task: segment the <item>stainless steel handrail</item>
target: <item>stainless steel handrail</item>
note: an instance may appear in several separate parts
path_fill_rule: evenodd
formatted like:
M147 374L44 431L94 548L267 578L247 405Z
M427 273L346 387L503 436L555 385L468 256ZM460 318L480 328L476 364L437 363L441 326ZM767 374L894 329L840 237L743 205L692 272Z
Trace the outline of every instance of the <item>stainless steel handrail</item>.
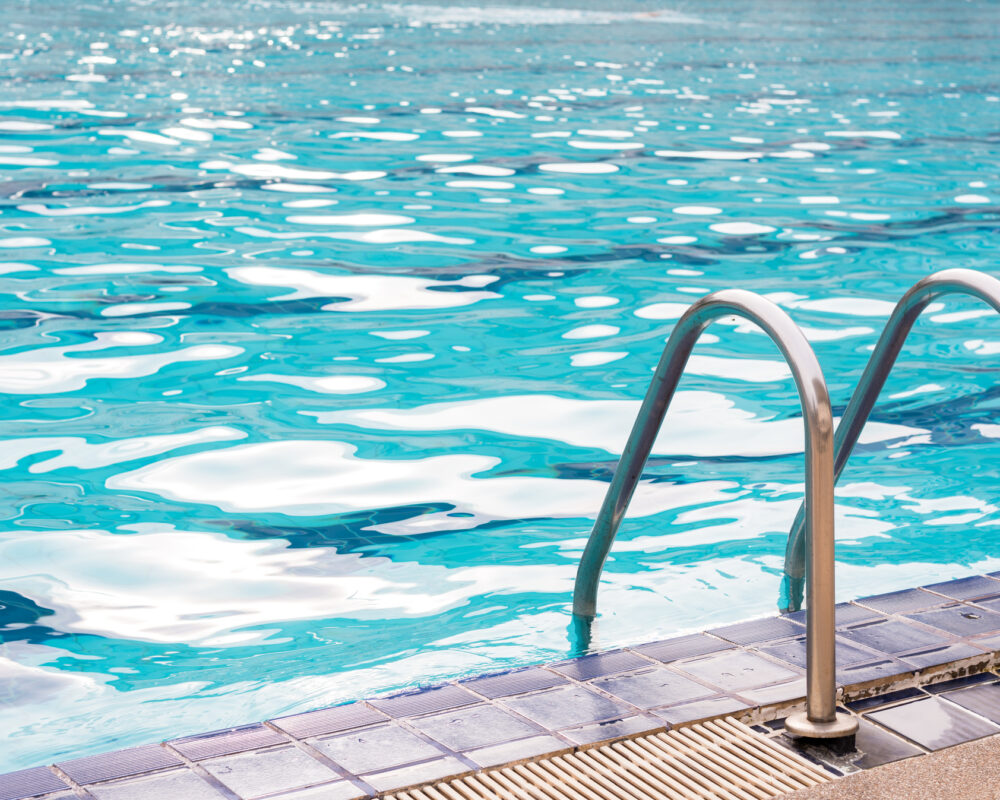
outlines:
M827 387L817 359L805 336L783 310L763 297L744 290L724 290L707 295L693 304L678 321L666 344L583 553L576 577L573 612L578 619L595 617L597 588L602 569L693 347L706 327L719 317L737 315L757 323L777 345L792 371L803 411L805 434L806 533L809 550L807 632L807 712L787 718L786 729L811 738L838 738L852 735L857 728L856 719L836 712L834 608L833 422Z
M1000 312L1000 281L984 273L968 269L947 269L929 275L911 287L896 305L873 352L835 432L834 483L838 480L891 370L914 323L931 302L947 294L967 294L982 300ZM804 538L806 508L803 504L798 511L788 539L780 604L783 610L796 610L801 606L803 581L805 574L805 549Z

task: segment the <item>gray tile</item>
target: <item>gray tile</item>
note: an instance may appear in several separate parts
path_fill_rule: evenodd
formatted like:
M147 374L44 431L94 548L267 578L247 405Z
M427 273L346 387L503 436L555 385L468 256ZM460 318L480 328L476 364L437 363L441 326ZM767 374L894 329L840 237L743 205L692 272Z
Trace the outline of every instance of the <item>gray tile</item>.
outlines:
M452 750L461 751L483 747L538 734L540 729L496 707L484 704L454 710L410 720L411 725Z
M79 784L86 784L135 775L182 765L183 761L160 745L153 744L61 762L57 766Z
M666 725L660 720L637 715L620 719L568 729L561 733L578 744L589 744L663 729Z
M1000 632L1000 614L989 610L975 608L964 605L957 605L947 608L908 615L909 618L950 633L962 636Z
M867 769L918 755L925 752L909 742L894 735L865 719L860 719L859 724L859 729L856 735L856 745L861 757L853 761L855 767Z
M436 712L481 702L480 698L459 686L448 685L440 687L368 701L374 706L394 718L400 718L420 714Z
M1000 598L988 598L986 599L980 599L975 601L977 605L994 611L1000 611Z
M970 600L1000 594L1000 581L984 576L973 576L965 578L927 585L922 588L936 592L957 600Z
M936 696L923 699L866 714L869 718L930 750L935 750L990 735L1000 733L1000 727L981 718L955 705L945 702Z
M656 710L651 713L674 725L689 722L693 722L738 712L751 707L750 705L736 698L723 695L707 699Z
M835 624L838 628L866 621L872 621L884 618L882 613L851 603L843 603L835 605ZM805 625L807 618L807 608L799 611L789 613L783 616Z
M804 670L806 666L806 640L804 636L800 638L765 646L758 648L763 652ZM839 668L877 660L881 654L855 647L849 642L838 637L836 643L836 663Z
M38 767L0 775L0 800L15 800L70 788L66 783L47 767Z
M202 762L201 766L235 793L248 800L269 794L337 780L340 776L296 747L283 747L275 749L222 757Z
M914 611L942 604L943 600L936 595L917 589L908 589L859 599L856 602L887 614Z
M311 744L353 774L358 774L396 767L444 755L443 751L412 733L394 724L387 724L335 737L314 740Z
M345 731L356 728L387 721L387 716L361 703L354 703L278 718L270 722L297 738L302 738Z
M647 709L659 706L672 705L715 694L713 690L663 667L654 667L653 669L593 681L594 686L640 708Z
M763 687L741 690L739 694L744 698L751 701L755 705L767 705L786 702L806 697L806 682L804 677L789 682Z
M754 654L741 651L728 651L699 659L678 663L677 668L726 691L737 691L790 680L799 677L800 671L784 667Z
M502 702L520 714L551 730L555 730L601 720L620 717L631 713L631 708L578 686L568 686L549 690L537 694L508 698Z
M979 684L996 682L997 677L994 673L988 672L983 673L977 673L937 682L925 685L922 689L931 694L938 694Z
M926 693L920 689L912 687L905 688L850 702L846 704L849 709L857 713L873 710L891 705L896 705L908 700L927 697Z
M733 648L731 643L707 635L703 633L694 634L632 648L637 652L665 663L669 663L681 659L694 657Z
M797 636L804 635L805 631L804 625L799 624L786 616L778 616L764 619L753 620L737 624L709 630L708 633L726 640L743 645L758 644L775 640Z
M616 651L585 656L551 665L551 669L578 680L586 680L649 666L649 662L637 654L624 650Z
M883 653L896 654L950 644L949 638L925 630L898 620L867 624L841 631L841 636Z
M961 643L908 654L899 658L902 662L919 669L944 664L974 656L981 656L985 659L990 659L989 655L981 650L968 644Z
M868 683L872 681L885 679L891 677L909 674L911 668L893 659L886 659L878 662L839 669L837 670L836 679L838 684L845 687Z
M277 795L273 795L267 800L355 800L368 797L370 793L361 790L348 781L333 782L303 789L299 789Z
M469 772L470 768L454 757L448 757L440 759L384 772L364 776L363 780L380 792L408 787L420 783Z
M286 737L263 725L257 724L226 730L206 733L171 741L166 743L188 758L197 761L203 759L242 752L289 742Z
M531 758L545 754L554 753L572 748L571 746L550 735L546 734L465 752L464 756L483 768L491 767Z
M483 696L491 699L509 696L552 687L568 683L567 679L562 676L541 668L530 668L497 675L489 676L463 681L461 685Z
M189 769L157 773L149 776L101 784L93 785L87 788L96 800L220 800L225 796Z
M1000 724L1000 683L992 682L969 687L945 693L942 697L994 722Z

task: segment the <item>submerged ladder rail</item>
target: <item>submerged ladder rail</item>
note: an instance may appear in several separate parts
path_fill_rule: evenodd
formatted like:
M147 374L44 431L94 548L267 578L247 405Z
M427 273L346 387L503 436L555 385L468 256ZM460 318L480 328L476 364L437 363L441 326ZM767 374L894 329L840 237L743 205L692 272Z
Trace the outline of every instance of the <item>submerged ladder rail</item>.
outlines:
M834 435L834 484L838 480L865 425L880 393L913 325L930 303L948 294L965 294L980 299L1000 313L1000 280L979 271L958 268L943 270L929 275L912 286L897 303L875 347ZM806 575L806 551L807 503L798 509L787 543L781 602L782 611L797 610L801 605L804 579Z
M719 317L736 315L758 324L776 344L793 372L802 407L805 430L805 528L808 554L807 579L807 689L806 712L788 718L785 728L800 735L815 738L838 738L854 735L857 721L836 711L834 602L833 418L826 384L814 352L800 329L779 307L759 295L743 290L724 290L707 295L693 304L678 321L666 344L583 553L575 581L573 613L577 619L592 619L596 613L596 595L601 572L692 350L704 329Z

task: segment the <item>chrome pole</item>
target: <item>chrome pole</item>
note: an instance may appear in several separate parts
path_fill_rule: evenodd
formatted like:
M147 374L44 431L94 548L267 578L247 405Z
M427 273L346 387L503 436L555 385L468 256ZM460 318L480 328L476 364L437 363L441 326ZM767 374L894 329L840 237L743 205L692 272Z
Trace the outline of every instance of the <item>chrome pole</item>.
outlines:
M965 294L978 298L1000 312L1000 281L984 273L967 269L947 269L929 275L910 288L896 305L879 339L835 432L834 483L838 480L867 421L870 413L914 323L931 302L950 294ZM805 543L806 507L801 505L794 520L787 544L781 602L782 610L797 610L801 605L806 553Z
M743 317L759 325L774 341L791 368L800 397L805 427L806 526L808 558L807 667L807 711L787 718L786 728L795 734L816 738L838 738L853 735L858 725L853 718L836 712L834 609L833 426L827 387L820 366L805 336L783 310L760 296L744 290L724 290L707 295L693 304L678 321L664 349L588 541L577 572L573 611L578 618L593 618L596 613L596 593L602 569L691 352L704 329L717 318L733 315Z

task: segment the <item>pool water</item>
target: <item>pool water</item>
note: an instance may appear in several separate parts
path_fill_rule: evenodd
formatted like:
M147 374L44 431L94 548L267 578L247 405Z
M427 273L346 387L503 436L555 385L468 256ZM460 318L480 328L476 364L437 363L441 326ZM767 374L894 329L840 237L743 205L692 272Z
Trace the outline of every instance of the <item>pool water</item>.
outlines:
M895 300L917 279L941 267L999 268L1000 90L997 3L711 2L360 4L298 1L6 0L0 30L0 390L4 393L0 541L0 771L296 712L385 691L566 656L574 569L659 351L682 309L708 291L739 286L770 296L804 328L826 372L834 405L842 410ZM722 321L701 339L603 577L596 646L622 645L774 612L787 529L802 495L802 423L790 374L771 342L748 322ZM961 297L933 307L917 325L838 489L838 597L842 599L1000 568L1000 320L987 308Z

